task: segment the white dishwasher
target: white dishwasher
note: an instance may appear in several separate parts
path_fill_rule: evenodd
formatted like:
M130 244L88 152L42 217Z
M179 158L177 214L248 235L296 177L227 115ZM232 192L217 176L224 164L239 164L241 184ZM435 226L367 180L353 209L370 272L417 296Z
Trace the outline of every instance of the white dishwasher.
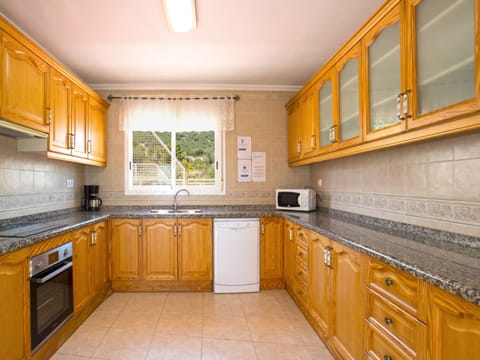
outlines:
M259 218L220 218L214 220L214 278L213 287L215 293L226 293L255 292L259 292Z

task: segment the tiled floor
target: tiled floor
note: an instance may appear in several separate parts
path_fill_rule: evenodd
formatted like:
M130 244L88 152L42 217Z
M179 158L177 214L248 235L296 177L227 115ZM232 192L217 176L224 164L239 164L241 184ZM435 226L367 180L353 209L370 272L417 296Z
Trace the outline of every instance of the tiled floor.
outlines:
M112 359L118 360L189 359L299 359L333 359L330 354L289 296L284 290L270 290L257 293L241 294L185 293L114 293L96 310L51 359L58 360Z

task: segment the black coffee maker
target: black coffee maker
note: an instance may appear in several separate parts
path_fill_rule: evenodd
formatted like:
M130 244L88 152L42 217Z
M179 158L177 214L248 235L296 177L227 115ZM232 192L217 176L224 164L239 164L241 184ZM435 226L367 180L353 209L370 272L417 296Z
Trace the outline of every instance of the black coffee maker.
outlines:
M82 207L84 210L91 211L95 211L99 210L102 204L102 199L98 196L99 190L99 185L85 185L84 188L84 197Z

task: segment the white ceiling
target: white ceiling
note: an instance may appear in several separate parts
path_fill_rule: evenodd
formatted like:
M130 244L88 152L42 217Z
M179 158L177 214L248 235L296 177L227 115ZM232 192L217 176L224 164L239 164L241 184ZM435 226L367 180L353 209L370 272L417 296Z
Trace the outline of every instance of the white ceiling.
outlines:
M304 84L363 23L380 7L384 0L197 0L197 29L191 33L179 34L168 32L160 0L0 0L0 12L25 32L82 79L96 89L147 88L218 88L242 89L246 88L291 90Z

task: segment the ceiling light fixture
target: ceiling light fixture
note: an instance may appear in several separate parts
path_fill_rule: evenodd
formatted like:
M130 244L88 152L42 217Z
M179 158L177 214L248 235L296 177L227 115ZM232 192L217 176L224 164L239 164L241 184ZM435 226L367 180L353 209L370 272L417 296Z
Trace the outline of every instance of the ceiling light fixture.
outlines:
M176 32L188 32L194 30L196 27L196 17L195 0L162 0L164 10L168 25L171 31Z

